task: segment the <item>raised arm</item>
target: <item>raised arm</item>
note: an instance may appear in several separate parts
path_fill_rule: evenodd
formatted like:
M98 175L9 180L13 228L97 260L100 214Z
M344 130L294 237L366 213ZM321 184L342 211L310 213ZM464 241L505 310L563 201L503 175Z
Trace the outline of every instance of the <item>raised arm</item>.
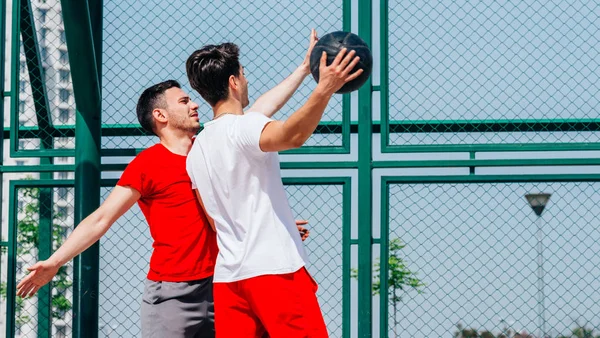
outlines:
M314 46L318 40L316 31L312 28L308 50L301 65L289 76L276 86L259 97L251 107L246 111L258 112L270 117L274 115L278 111L285 105L303 81L310 73L310 55Z
M140 197L140 193L135 189L128 187L116 186L108 197L97 210L81 221L64 243L51 257L44 261L41 261L28 268L30 272L17 286L17 295L21 297L33 296L40 288L52 280L58 271L60 267L88 248L103 236L117 219L125 213Z
M362 68L351 74L349 74L359 61L359 57L354 57L355 51L350 51L347 55L344 47L329 66L326 65L326 53L323 52L320 62L320 81L306 103L289 117L286 121L272 121L265 126L260 137L260 149L265 152L277 152L300 147L312 134L318 125L322 117L324 111L332 95L346 83L356 78L362 73Z

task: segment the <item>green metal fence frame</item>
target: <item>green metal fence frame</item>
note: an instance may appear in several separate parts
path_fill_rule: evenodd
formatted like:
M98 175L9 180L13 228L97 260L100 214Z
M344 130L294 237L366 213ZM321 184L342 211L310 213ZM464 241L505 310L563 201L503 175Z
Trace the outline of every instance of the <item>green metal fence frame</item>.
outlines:
M382 275L380 277L381 284L380 305L380 337L384 338L388 338L389 318L388 310L389 306L388 282L389 274L388 262L389 260L389 192L390 184L446 184L461 183L465 184L474 183L509 183L530 182L543 183L566 182L600 182L600 174L549 174L545 175L463 175L441 176L381 176L381 235L379 240L380 246L380 270Z
M64 187L77 189L75 180L60 180L41 179L37 180L14 180L10 182L9 197L8 240L0 243L0 247L7 247L7 259L8 263L7 270L7 287L6 336L12 338L15 334L15 327L16 283L16 261L18 212L17 199L18 189L25 188L38 188L43 189ZM351 243L351 177L285 177L282 182L287 186L326 185L342 185L342 191L342 274L342 330L344 338L350 337L350 309L351 295L350 291ZM98 313L98 307L95 311L83 307L89 307L85 300L75 296L77 289L74 282L73 289L73 320L75 325L77 318L82 316L81 312ZM46 330L38 331L37 337L51 337L51 316L39 316L38 327L46 328ZM92 320L88 319L86 323L86 334L82 330L76 331L74 325L73 330L73 337L89 337L87 327L96 322L92 327L97 327L99 318L97 314ZM118 179L104 179L100 181L100 187L107 188L114 187ZM52 226L40 228L40 237L51 238ZM76 268L78 264L74 263L73 278L75 282L81 272ZM99 277L94 280L96 290L99 286ZM44 286L49 298L50 294L50 286ZM97 292L94 296L98 305Z
M567 151L600 150L600 143L531 143L509 144L467 144L437 145L389 145L390 130L401 133L426 133L430 132L441 133L466 132L496 132L500 131L513 132L581 131L600 132L600 119L560 119L538 120L491 120L439 121L390 121L389 116L390 109L389 102L389 31L388 27L389 19L389 0L380 0L380 44L381 48L380 61L381 66L380 73L381 85L373 87L373 91L380 91L381 119L381 153L448 152L485 152L508 151Z
M358 134L357 161L297 162L281 162L281 169L351 169L357 171L358 201L358 238L350 238L351 179L347 177L325 178L284 178L284 184L343 184L344 197L343 218L343 337L350 337L350 249L352 244L358 247L358 336L372 337L372 257L374 244L380 244L381 270L387 273L388 238L389 222L388 218L389 184L418 183L563 182L600 181L600 175L576 174L548 175L474 175L477 167L510 167L581 166L600 165L600 158L485 159L476 159L476 152L571 151L600 150L600 143L583 143L428 145L389 145L389 133L458 132L587 131L600 132L600 119L441 121L389 121L389 39L388 24L389 4L387 0L381 0L379 5L380 19L380 84L374 86L370 79L358 92L358 121L351 121L350 94L342 97L342 121L322 122L317 129L317 134L341 133L342 146L312 146L286 152L284 154L350 154L350 134ZM101 125L93 120L98 113L101 66L102 0L62 0L64 18L69 52L81 57L70 59L77 105L77 121L75 126L51 126L51 122L45 127L18 127L19 47L19 35L22 31L20 6L13 6L11 69L10 90L0 87L3 98L10 96L11 127L3 129L1 140L9 139L10 157L41 157L41 165L25 166L4 166L0 158L0 173L40 173L40 180L10 182L9 239L0 245L9 248L8 300L12 299L12 308L7 308L7 336L14 335L14 318L9 318L8 314L14 314L15 259L16 241L16 204L14 198L16 189L27 186L50 187L76 187L76 220L82 219L100 204L98 199L82 199L81 192L99 191L100 187L113 185L116 180L100 180L100 172L122 171L127 164L100 164L100 156L135 156L142 149L100 149L100 136L136 136L147 135L136 125ZM78 321L73 330L75 337L97 337L98 311L97 298L98 282L98 247L87 252L74 264L74 295ZM459 176L386 176L381 178L381 238L373 238L372 229L373 203L373 168L469 168L471 175ZM377 133L381 134L381 153L452 152L468 153L471 159L457 160L373 161L372 136ZM53 137L73 137L77 134L75 149L56 149L18 150L18 138L29 136L42 139L43 134ZM369 0L358 0L358 33L368 44L372 45L373 22L373 3ZM381 337L387 337L387 299L380 303L380 317ZM343 30L351 30L351 0L343 0ZM373 92L380 92L381 121L372 121ZM49 159L55 156L75 157L76 165L54 165ZM75 172L76 180L51 180L52 173L61 171ZM81 266L96 271L84 280L79 279ZM97 327L83 328L81 321L94 319ZM6 15L2 15L0 26L2 33L6 32ZM0 12L6 14L6 2L1 2ZM382 288L387 290L387 278L381 278ZM94 74L95 79L82 78L88 74ZM85 288L88 298L79 297ZM6 52L4 41L0 46L0 51ZM4 75L5 70L2 62L0 73ZM0 115L5 114L1 106Z

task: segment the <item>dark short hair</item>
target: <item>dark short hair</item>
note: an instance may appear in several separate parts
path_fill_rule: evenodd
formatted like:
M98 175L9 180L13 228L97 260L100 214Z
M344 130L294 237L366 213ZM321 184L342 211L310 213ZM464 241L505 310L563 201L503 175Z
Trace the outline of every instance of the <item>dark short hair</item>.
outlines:
M218 102L227 99L229 94L229 87L228 82L231 75L238 77L240 74L239 47L232 43L225 43L218 45L208 45L192 53L187 60L186 65L187 74L191 87L199 93L211 106L215 106Z
M136 111L138 120L143 129L155 135L154 127L154 123L152 115L152 111L157 108L166 108L166 102L164 99L164 92L172 87L181 88L180 84L174 80L168 80L154 85L144 90L138 100Z

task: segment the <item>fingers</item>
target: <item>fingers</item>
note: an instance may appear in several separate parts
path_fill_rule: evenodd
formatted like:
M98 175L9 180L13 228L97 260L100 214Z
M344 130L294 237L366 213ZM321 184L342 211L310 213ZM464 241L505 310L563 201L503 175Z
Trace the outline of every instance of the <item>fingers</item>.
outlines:
M310 40L310 44L313 45L318 39L317 34L315 29L313 28L311 31Z
M356 53L354 50L351 50L344 58L341 62L339 66L340 71L341 70L345 70L352 59Z
M342 48L330 66L331 67L333 67L339 65L347 51L347 48Z
M32 294L36 292L33 292L39 290L39 286L35 285L34 283L29 281L29 282L24 283L21 287L17 289L17 296L24 298L30 296L28 295Z
M358 70L350 75L351 76L347 77L345 81L348 82L349 82L355 79L363 73L363 69L360 69Z
M360 57L357 56L352 59L352 62L346 66L343 70L342 74L345 76L347 76L354 68L360 61Z
M296 220L295 223L296 221L296 225L305 225L309 223L308 220Z
M320 68L324 68L326 67L326 63L327 55L325 51L323 51L322 54L320 61Z

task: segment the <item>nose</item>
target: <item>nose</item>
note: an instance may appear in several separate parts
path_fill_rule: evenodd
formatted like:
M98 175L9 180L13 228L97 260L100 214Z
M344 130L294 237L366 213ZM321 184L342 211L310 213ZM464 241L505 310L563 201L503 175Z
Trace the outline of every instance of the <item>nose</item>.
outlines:
M197 110L199 107L199 106L196 102L192 101L190 102L191 106L192 111L193 110Z

